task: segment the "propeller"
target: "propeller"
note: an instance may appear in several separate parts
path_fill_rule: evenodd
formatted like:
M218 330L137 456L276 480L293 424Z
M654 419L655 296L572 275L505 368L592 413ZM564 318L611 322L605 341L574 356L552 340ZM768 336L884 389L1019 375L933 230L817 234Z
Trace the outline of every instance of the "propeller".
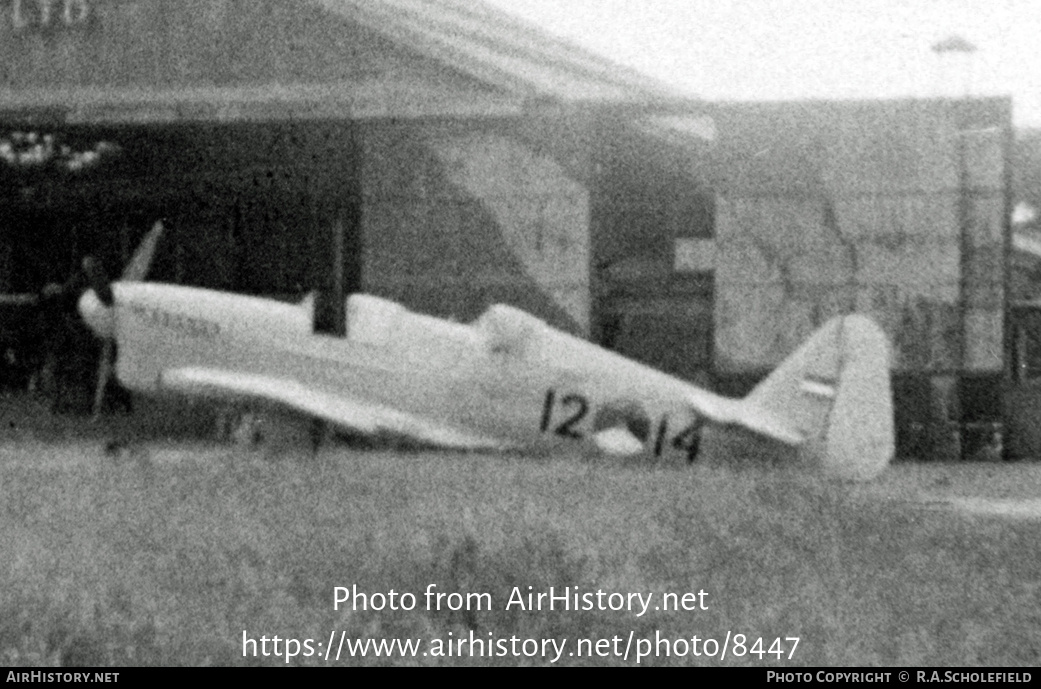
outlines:
M82 262L82 267L84 272L88 279L90 287L101 304L108 308L114 306L114 297L111 285L95 258L91 256L86 256Z
M78 305L81 315L86 323L103 342L100 357L92 409L92 418L96 420L100 415L108 382L111 374L112 366L113 345L116 334L115 321L115 300L112 288L94 257L87 256L83 261L83 269L89 281L90 287L81 297Z
M89 256L83 259L83 270L91 286L81 297L78 304L80 314L91 329L103 342L99 364L92 413L95 419L100 416L105 393L113 368L113 356L116 333L115 297L111 283L95 258ZM147 276L159 240L164 230L162 221L157 221L138 247L122 274L121 282L140 282Z
M111 374L113 366L113 340L106 338L103 343L102 350L100 355L96 386L92 409L92 418L96 419L100 417L105 393Z
M150 231L144 238L125 268L120 280L128 282L139 282L144 281L150 268L159 240L164 230L163 222L160 220L155 223Z

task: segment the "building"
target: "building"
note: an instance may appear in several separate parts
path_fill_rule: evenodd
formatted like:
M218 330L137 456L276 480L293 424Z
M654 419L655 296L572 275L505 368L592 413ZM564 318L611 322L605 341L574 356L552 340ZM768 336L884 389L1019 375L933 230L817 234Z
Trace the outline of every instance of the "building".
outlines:
M876 316L894 342L898 416L906 435L913 426L994 420L1009 367L1009 178L1010 104L1005 98L711 105L686 99L649 79L471 0L13 0L0 7L0 161L0 291L34 290L73 273L86 252L101 256L114 274L155 218L165 218L170 229L152 279L290 298L321 289L318 330L342 328L343 294L360 290L395 299L417 310L467 322L494 302L507 302L647 363L733 394L742 393L831 315L856 310Z
M48 136L55 150L106 151L92 165L74 169L59 155L40 165L9 165L0 169L0 202L4 224L0 265L4 291L33 290L48 281L63 281L85 252L100 255L113 272L155 218L164 217L172 230L153 279L297 298L309 290L374 292L429 313L468 321L493 302L510 301L573 333L597 336L602 319L594 295L599 268L636 241L616 232L617 209L626 208L625 221L655 211L660 195L651 181L675 174L641 151L654 143L633 124L650 113L691 111L699 107L646 78L556 39L478 3L453 0L179 0L55 0L49 3L6 2L0 22L0 128L10 136ZM656 223L638 219L639 230Z

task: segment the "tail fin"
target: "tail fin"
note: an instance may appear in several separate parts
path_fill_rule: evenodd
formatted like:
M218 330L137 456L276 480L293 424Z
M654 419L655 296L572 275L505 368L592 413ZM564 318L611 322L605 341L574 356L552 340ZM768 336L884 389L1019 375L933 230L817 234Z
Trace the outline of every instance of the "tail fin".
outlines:
M889 370L889 346L885 335L874 321L859 314L833 318L787 359L744 400L746 405L797 430L806 440L800 452L822 466L827 473L843 478L865 480L874 477L888 464L894 453L894 425Z

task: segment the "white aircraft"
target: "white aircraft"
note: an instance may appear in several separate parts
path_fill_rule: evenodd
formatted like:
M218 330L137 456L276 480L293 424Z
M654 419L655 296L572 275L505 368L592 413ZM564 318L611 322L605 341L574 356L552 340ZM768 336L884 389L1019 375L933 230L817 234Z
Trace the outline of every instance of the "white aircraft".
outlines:
M133 392L200 395L281 408L357 433L405 437L426 445L469 450L510 450L589 442L605 453L695 459L705 423L743 429L785 445L795 446L833 475L863 480L876 475L893 456L894 442L887 341L876 323L860 315L839 316L827 323L743 400L724 398L551 327L534 316L510 306L494 305L470 325L411 312L399 304L372 295L354 294L345 299L346 337L314 334L314 299L294 304L191 287L142 282L161 228L157 223L123 275L135 277L108 284L88 258L84 263L93 285L79 300L80 315L97 335L116 344L118 379ZM99 390L109 374L101 371Z

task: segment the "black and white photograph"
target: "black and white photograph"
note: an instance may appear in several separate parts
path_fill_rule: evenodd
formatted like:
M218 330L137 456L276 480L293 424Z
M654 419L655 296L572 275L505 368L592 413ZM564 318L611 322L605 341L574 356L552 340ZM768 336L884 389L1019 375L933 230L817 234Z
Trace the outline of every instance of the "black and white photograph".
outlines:
M0 670L6 682L137 682L166 667L718 667L762 683L1034 682L1041 650L1041 2L1012 0L0 0Z

